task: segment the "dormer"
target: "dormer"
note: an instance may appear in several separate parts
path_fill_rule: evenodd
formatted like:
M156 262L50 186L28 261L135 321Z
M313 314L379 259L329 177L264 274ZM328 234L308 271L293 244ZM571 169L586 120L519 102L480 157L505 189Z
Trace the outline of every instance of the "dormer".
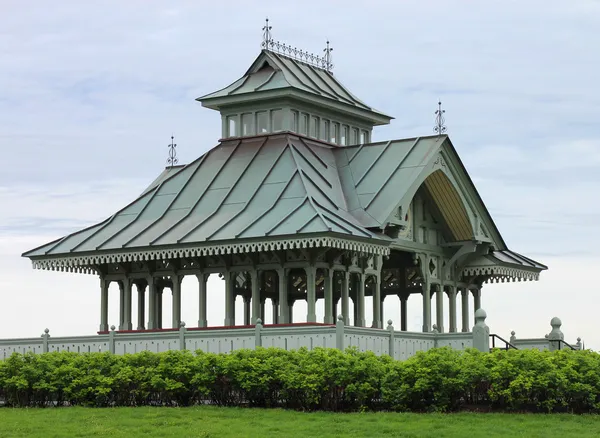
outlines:
M272 41L263 45L271 48L264 49L241 78L225 88L196 99L205 107L219 111L222 117L222 138L242 137L287 131L293 132L341 146L370 143L373 126L388 124L392 118L368 106L349 92L333 75L323 59Z

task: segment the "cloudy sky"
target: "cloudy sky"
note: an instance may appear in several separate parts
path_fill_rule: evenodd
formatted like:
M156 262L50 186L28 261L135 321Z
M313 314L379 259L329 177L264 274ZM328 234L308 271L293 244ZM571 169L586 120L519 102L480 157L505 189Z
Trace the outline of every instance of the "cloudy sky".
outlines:
M431 134L437 100L443 100L449 134L510 248L550 266L539 282L485 285L481 304L487 311L491 331L506 337L515 329L518 337L541 337L550 330L549 319L559 315L568 342L581 335L589 348L600 349L600 336L595 323L600 282L594 280L600 261L598 222L600 218L600 143L598 61L594 51L600 44L600 2L595 0L561 1L324 1L163 2L144 0L85 2L64 0L51 3L0 0L0 160L0 338L39 336L47 326L54 336L95 333L99 323L99 284L93 276L32 270L22 252L101 220L134 199L164 167L171 134L175 134L180 163L188 163L215 145L220 133L219 115L195 103L194 98L225 86L241 76L259 52L262 24L268 14L275 38L318 53L328 39L332 41L336 76L355 94L374 107L396 117L390 126L375 129L374 141ZM185 279L183 319L193 326L197 318L193 280ZM212 279L210 297L214 307L208 323L222 323L222 282ZM419 298L409 301L410 329L419 330L421 323ZM110 323L117 324L118 294L111 288ZM397 302L388 302L384 316L399 325Z

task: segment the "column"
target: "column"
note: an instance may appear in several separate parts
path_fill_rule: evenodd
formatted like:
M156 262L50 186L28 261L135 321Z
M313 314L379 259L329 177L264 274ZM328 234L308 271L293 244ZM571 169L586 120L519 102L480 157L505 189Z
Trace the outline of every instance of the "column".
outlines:
M260 303L260 314L259 316L262 321L263 325L266 324L265 311L265 304L266 300L265 298L261 298Z
M279 312L278 323L283 324L290 322L289 318L288 299L288 291L287 284L288 286L287 270L283 268L277 269L278 279Z
M226 270L224 273L225 281L225 313L224 326L234 326L235 324L235 275L237 274Z
M372 328L382 328L382 314L381 309L382 305L381 294L381 284L380 275L375 276L372 284L373 290L373 317Z
M122 330L132 330L132 324L131 320L132 310L132 279L127 278L123 280L124 294L124 311L123 326Z
M356 311L357 318L355 322L355 326L361 327L365 327L365 314L364 310L365 302L365 275L362 273L357 273L357 279L358 277L357 284L358 288L357 291L355 307L357 308L357 313Z
M250 325L251 323L251 305L250 307L251 300L251 296L249 295L245 295L243 296L244 308L244 325Z
M181 283L184 277L180 275L172 275L171 277L172 287L171 285L172 297L172 328L178 329L180 327L181 319Z
M381 296L380 310L381 324L380 328L383 328L384 320L384 304L386 295L383 292L383 290L381 290ZM380 288L381 289L381 285Z
M343 316L345 325L349 325L350 318L349 317L349 291L350 273L347 271L342 272L341 294L342 306L341 313Z
M147 279L148 287L148 297L149 309L148 314L149 312L148 318L149 317L147 326L149 330L157 328L157 322L156 318L157 314L157 304L156 289L153 277L149 276Z
M250 271L251 279L251 299L252 313L251 324L255 325L257 320L260 316L261 309L260 308L260 273L257 269L253 269Z
M163 295L164 287L162 284L159 286L157 286L156 291L156 321L157 327L155 328L162 329L163 327Z
M337 310L338 308L339 298L334 298L332 309L332 319L334 322L334 324L337 320L337 316L338 314ZM335 278L334 280L334 285L335 283Z
M444 332L444 292L442 284L436 284L436 322L438 329L439 334Z
M457 312L456 299L457 291L455 286L448 286L449 306L449 332L457 332Z
M288 321L291 325L293 322L293 307L295 300L291 299L289 299L288 302L288 310L289 314L288 317Z
M145 301L146 283L139 280L136 284L138 303L137 302L138 312L138 317L137 330L145 330Z
M324 281L324 298L325 302L324 317L324 323L329 324L333 324L336 320L331 318L334 312L333 307L333 284L334 270L331 268L329 268L326 273Z
M481 308L481 289L477 287L473 287L472 291L474 298L474 312Z
M407 302L409 295L410 294L404 293L403 294L399 294L400 302L400 321L401 331L407 331Z
M469 292L467 288L461 288L462 321L462 332L470 332L469 323Z
M124 325L125 313L125 286L123 282L122 281L118 281L119 289L119 300L120 298L119 307L119 321L118 330L123 330Z
M198 281L199 303L199 312L198 327L207 327L207 281L210 275L202 273L196 275Z
M430 285L428 281L424 281L422 285L423 305L423 332L431 332L431 294Z
M307 300L307 322L316 322L316 267L310 265L305 268L306 276Z
M274 299L272 299L272 310L273 320L273 324L278 324L278 314L279 310L278 301Z
M100 279L101 291L101 313L100 317L101 321L100 324L99 331L103 332L109 330L108 323L108 293L109 289L110 281L102 278Z

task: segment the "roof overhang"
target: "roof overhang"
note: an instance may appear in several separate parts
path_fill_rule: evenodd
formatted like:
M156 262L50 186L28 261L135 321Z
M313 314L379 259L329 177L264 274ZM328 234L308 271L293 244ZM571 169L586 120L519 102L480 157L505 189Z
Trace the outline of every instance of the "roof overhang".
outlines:
M481 276L486 277L486 282L535 281L539 280L540 271L547 270L547 266L509 250L496 250L480 256L468 263L463 269L463 276Z
M96 266L105 264L155 260L164 260L219 255L250 253L291 249L322 248L332 248L372 255L388 255L390 251L389 246L390 241L383 238L375 240L371 239L353 239L345 237L340 237L333 235L307 235L300 238L296 236L289 236L285 238L236 240L174 247L170 246L143 248L119 251L101 251L73 254L61 254L50 256L30 256L34 269L73 272L93 274L97 273Z

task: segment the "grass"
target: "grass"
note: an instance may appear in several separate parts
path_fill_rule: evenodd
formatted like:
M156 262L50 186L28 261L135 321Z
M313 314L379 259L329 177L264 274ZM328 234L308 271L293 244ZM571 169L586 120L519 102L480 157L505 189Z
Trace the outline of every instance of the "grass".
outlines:
M350 414L320 413L307 413L279 410L203 407L179 408L117 408L95 409L91 408L25 409L0 408L0 437L119 437L133 438L138 437L270 437L382 437L545 437L557 436L562 438L600 435L600 416L578 416L562 414L546 415L520 414L483 414L471 413L449 414L356 413Z

